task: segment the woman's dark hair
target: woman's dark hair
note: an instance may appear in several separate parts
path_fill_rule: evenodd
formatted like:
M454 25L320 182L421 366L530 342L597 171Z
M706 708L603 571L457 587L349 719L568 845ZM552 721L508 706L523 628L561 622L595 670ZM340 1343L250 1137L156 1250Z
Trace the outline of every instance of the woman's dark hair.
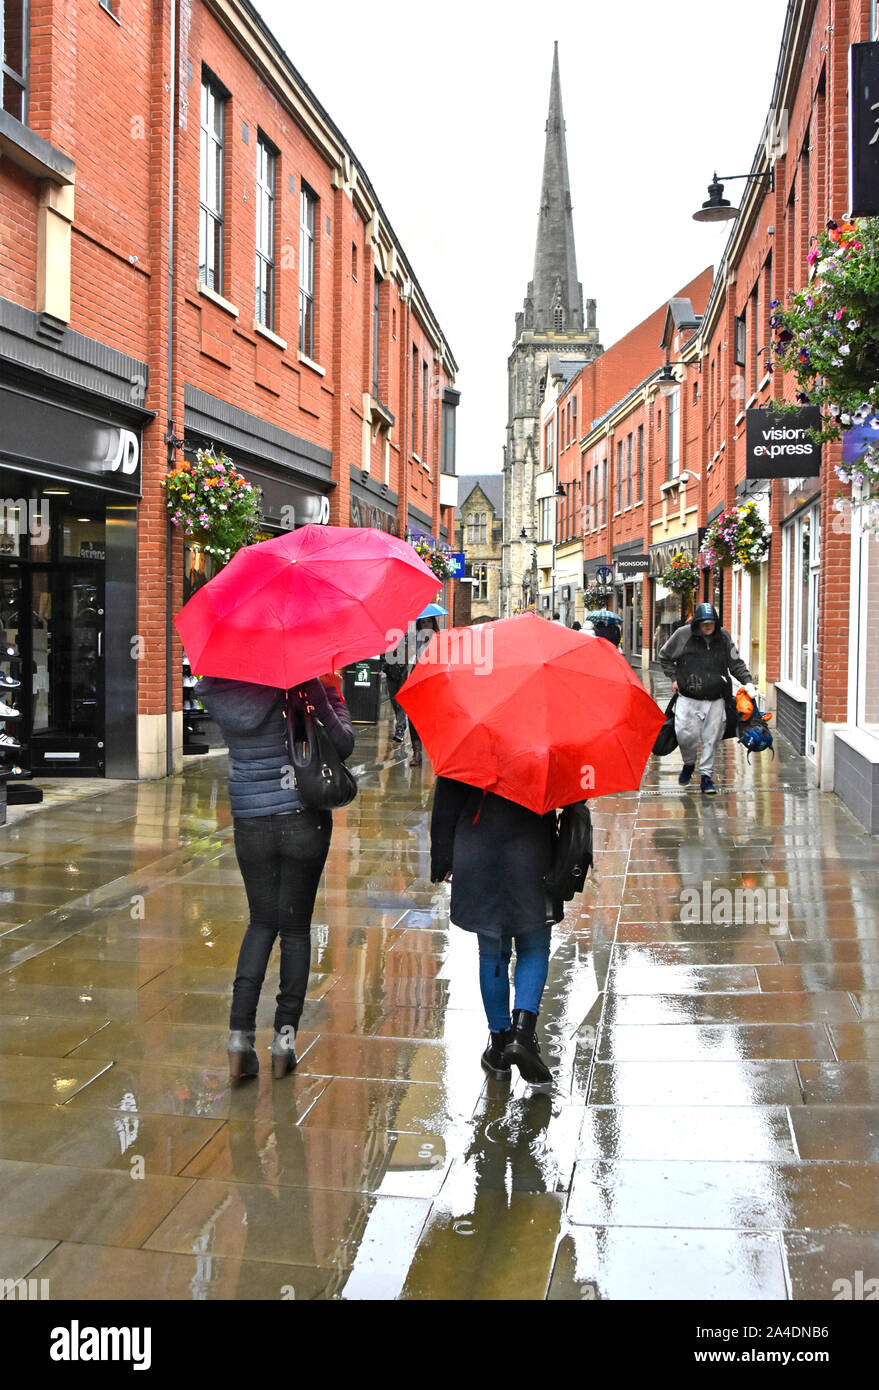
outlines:
M572 622L572 630L578 630L578 631L582 630L581 624L577 621Z

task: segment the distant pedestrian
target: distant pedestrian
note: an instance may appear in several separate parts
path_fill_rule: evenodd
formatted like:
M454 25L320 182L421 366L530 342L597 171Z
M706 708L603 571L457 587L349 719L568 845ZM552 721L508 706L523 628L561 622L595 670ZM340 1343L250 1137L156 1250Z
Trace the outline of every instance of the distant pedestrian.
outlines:
M306 681L289 692L263 685L210 677L201 680L194 691L221 728L229 748L229 790L233 820L235 852L247 894L250 918L239 953L233 989L228 1046L230 1076L235 1079L256 1074L260 1067L254 1044L257 1006L274 942L280 935L280 989L277 997L271 1053L274 1077L282 1077L296 1066L294 1044L307 988L311 954L310 921L332 834L332 812L304 807L290 775L290 755L286 735L285 705L293 711L311 706L343 759L352 753L354 742L349 715L332 674Z
M382 663L385 673L388 692L395 718L393 741L400 744L404 741L407 727L407 716L401 705L397 701L396 696L409 674L409 668L406 657L407 640L405 634L400 643L382 657Z
M581 625L579 621L574 621L571 626L572 626L572 630L581 631Z
M496 1078L508 1078L514 1063L526 1081L539 1085L551 1081L552 1075L541 1057L535 1029L548 971L552 923L563 919L563 903L549 900L544 887L544 876L551 867L555 814L540 815L512 801L441 776L436 783L431 821L431 881L452 880L450 917L453 924L478 936L480 989L490 1032L489 1044L481 1058L483 1068ZM509 967L515 942L514 1007L511 1015Z
M436 617L418 618L415 627L415 634L414 643L410 644L410 659L409 672L420 658L428 645L434 633L439 632L439 625ZM423 761L422 752L422 742L418 733L410 718L408 722L412 749L411 766L421 766Z
M756 698L757 693L751 673L736 648L730 633L721 627L718 612L709 602L697 605L692 621L682 624L662 646L658 655L663 671L672 681L672 689L678 696L675 708L675 731L683 760L679 784L688 786L694 772L701 740L702 753L699 765L702 794L716 794L712 775L716 749L724 734L726 722L726 697L732 693L730 675L744 685L749 697Z
M603 638L618 648L621 642L621 626L619 618L615 615L610 613L604 613L593 619L593 628L595 635Z

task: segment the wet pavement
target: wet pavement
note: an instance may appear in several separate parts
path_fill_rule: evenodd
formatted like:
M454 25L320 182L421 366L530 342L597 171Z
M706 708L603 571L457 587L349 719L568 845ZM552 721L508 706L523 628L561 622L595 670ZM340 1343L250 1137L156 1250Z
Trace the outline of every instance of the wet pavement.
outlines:
M183 775L164 783L107 784L100 794L48 807L0 830L0 1278L47 1278L53 1299L837 1299L836 1281L879 1278L879 864L876 844L833 796L813 790L808 765L780 741L775 762L724 744L715 799L677 788L678 755L649 766L642 790L595 803L596 877L556 929L539 1031L556 1080L550 1092L485 1078L478 1061L487 1034L478 991L475 939L448 924L448 886L429 884L430 767L410 768L386 721L357 731L361 795L335 817L334 841L314 917L312 974L293 1076L273 1082L267 1056L278 971L273 960L259 1013L260 1078L229 1087L225 1051L231 983L247 907L232 848L223 756L191 760Z

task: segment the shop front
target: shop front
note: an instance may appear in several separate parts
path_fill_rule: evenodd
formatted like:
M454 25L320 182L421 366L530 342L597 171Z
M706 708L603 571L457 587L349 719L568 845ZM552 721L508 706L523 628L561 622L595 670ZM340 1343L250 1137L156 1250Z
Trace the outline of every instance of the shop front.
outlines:
M137 777L136 563L141 434L148 413L108 402L91 404L50 398L39 385L0 383L0 623L0 642L6 655L3 670L21 683L2 698L17 713L0 725L6 736L5 751L13 755L14 779L43 775Z
M849 624L850 634L849 720L846 728L834 734L834 789L862 824L873 834L879 833L879 535L866 526L868 504L856 503L853 513L835 513L840 530L851 520L852 535Z
M641 542L614 546L613 566L614 570L614 607L621 619L621 651L635 665L642 664L643 630L643 602L644 580L649 562Z
M818 754L818 683L819 585L821 549L820 500L816 493L807 498L797 485L783 494L782 508L786 515L781 529L782 563L780 678L775 684L778 729L797 751L815 761ZM734 578L734 594L740 591Z

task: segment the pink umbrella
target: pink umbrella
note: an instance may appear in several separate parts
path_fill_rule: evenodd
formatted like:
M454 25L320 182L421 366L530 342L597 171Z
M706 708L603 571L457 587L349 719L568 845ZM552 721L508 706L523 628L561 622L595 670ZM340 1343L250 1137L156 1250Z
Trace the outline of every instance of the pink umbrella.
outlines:
M240 550L216 577L196 592L174 620L194 672L285 688L349 662L388 650L439 589L441 583L408 543L373 528L329 527L309 524L294 532Z

